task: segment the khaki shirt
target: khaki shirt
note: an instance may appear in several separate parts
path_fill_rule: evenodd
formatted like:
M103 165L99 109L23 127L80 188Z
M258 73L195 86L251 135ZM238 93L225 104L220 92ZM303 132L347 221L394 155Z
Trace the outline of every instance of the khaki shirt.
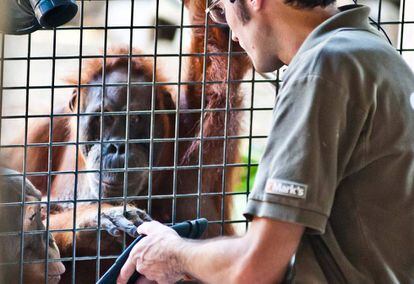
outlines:
M313 283L407 283L414 281L414 74L401 57L368 22L369 8L360 6L346 6L338 13L316 28L305 41L285 73L284 82L274 108L272 125L265 153L260 163L253 191L250 195L245 215L248 219L255 216L272 218L304 225L306 229L304 237L296 256L296 282Z

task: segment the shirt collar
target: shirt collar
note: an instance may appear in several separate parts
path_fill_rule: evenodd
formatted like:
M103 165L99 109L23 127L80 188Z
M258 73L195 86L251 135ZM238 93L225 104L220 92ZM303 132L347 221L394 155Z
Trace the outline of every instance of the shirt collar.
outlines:
M294 62L297 57L301 54L322 42L331 35L331 33L343 28L360 29L367 30L371 32L377 33L375 29L373 29L369 22L369 18L370 8L366 6L358 5L347 5L338 8L340 12L331 17L322 23L318 26L310 33L301 46L292 61L290 65Z

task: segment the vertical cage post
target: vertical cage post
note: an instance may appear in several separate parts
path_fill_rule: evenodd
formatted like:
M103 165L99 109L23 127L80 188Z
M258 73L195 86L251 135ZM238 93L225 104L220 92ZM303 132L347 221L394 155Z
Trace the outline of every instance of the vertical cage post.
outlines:
M80 122L80 104L78 102L76 112L76 126L75 157L74 191L73 200L73 207L72 240L72 259L71 263L72 269L72 284L75 284L76 280L76 235L77 229L76 225L77 217L78 194L79 166L79 152L80 130L79 126ZM78 72L78 86L76 87L77 93L77 101L80 102L81 92L82 77L83 49L84 11L84 0L81 0L80 17L80 28L79 49Z
M399 51L402 56L404 49L404 37L405 19L405 8L406 2L405 0L401 0L401 7L402 7L400 15L401 15L400 27L399 50Z
M155 15L155 23L153 53L153 63L152 82L151 87L152 85L151 103L150 122L151 120L150 127L150 137L149 158L148 169L149 167L148 174L148 201L147 199L148 212L151 216L152 212L152 193L153 165L154 153L153 155L154 149L154 130L155 118L156 100L156 96L157 88L156 90L157 77L156 79L157 73L157 66L158 46L159 12L159 0L156 0Z
M104 123L105 100L104 98L106 94L106 75L108 40L108 24L109 4L109 0L105 0L105 15L104 38L103 63L102 72L102 80L101 89L102 87L100 106L100 133L99 137L100 153L99 176L99 182L98 205L97 240L97 245L96 268L96 281L98 281L100 276L101 244L101 218L100 218L102 210L101 206L102 204L102 181L103 159L103 151L104 145L103 138L104 140L103 133L104 128L103 121Z
M50 233L49 233L51 206L50 202L52 185L53 158L53 152L54 140L53 142L54 132L53 128L54 126L54 120L55 116L54 114L55 92L55 81L56 59L57 32L54 28L53 31L53 42L52 65L52 70L51 93L50 121L49 137L48 150L48 169L47 198L47 203L46 226L46 248L45 255L46 259L45 264L45 284L48 280L48 257L50 238Z
M378 4L377 20L378 25L377 29L380 30L381 30L381 24L382 8L382 1L384 0L377 0L379 1Z
M203 174L203 159L204 129L205 104L206 96L206 88L207 80L206 76L207 66L207 58L209 55L208 47L209 27L209 20L207 12L205 16L204 35L204 41L203 64L202 87L201 99L200 112L200 128L199 130L200 140L198 152L198 175L197 198L197 218L200 218L201 210L202 184ZM205 0L207 8L209 1Z
M24 130L25 135L24 136L24 144L23 173L22 189L21 196L22 196L21 203L22 201L21 220L22 228L21 228L20 251L20 283L23 283L24 263L24 238L25 234L24 229L24 219L26 192L26 185L27 163L27 159L28 137L28 120L30 85L30 68L31 40L31 36L30 34L27 36L28 40L27 46L28 46L27 60L26 81L25 107ZM45 260L47 263L47 254Z
M255 77L256 73L254 68L252 69L251 88L251 103L249 112L250 114L248 140L249 138L248 147L248 163L247 167L246 186L246 203L248 200L251 189L250 188L250 181L252 158L252 145L253 127L252 127L254 119L254 103L255 95L254 97L255 91ZM246 219L246 230L247 232L249 222Z
M180 32L179 36L180 40L179 45L179 52L178 56L179 60L178 67L177 97L176 98L175 121L175 125L174 148L173 171L173 181L172 204L172 223L175 224L176 222L177 193L178 173L179 155L178 157L179 145L179 134L180 130L179 126L180 116L181 88L182 78L181 79L182 73L183 39L184 11L184 3L182 0L181 4L180 15L180 29L179 27Z
M224 230L225 214L225 209L226 187L226 176L228 164L227 163L227 152L228 130L228 117L230 111L239 111L237 110L231 110L230 97L231 87L233 82L231 76L231 71L232 49L232 32L230 29L229 31L227 57L226 83L226 92L225 109L223 137L223 150L222 177L222 181L221 188L222 186L221 201L221 234L223 235Z
M0 92L0 144L2 140L1 139L2 133L1 135L2 129L2 120L3 98L3 93L4 67L4 56L5 38L5 34L1 32L0 33L0 38L1 42L0 49Z
M134 20L134 0L131 0L131 17L130 21L128 53L127 88L126 111L126 125L124 141L125 141L125 152L124 171L123 197L123 209L124 213L126 212L127 200L128 176L129 170L128 172L129 158L129 141L130 119L130 109L131 87L132 66L133 46L133 36L134 28L133 30ZM126 242L126 236L124 233L123 242L123 248L125 248Z

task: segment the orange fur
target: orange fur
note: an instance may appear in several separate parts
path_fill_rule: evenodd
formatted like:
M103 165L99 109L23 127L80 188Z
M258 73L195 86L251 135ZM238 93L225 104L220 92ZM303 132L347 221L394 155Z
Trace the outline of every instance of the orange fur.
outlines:
M227 79L240 81L251 66L246 55L232 56L228 61L229 31L218 27L208 29L207 53L223 53L223 55L208 55L205 60L206 64L204 103L202 103L204 58L195 56L186 61L187 68L183 81L199 82L200 84L184 85L181 90L180 109L200 109L202 104L206 110L239 108L243 105L239 82L226 84ZM226 116L224 111L204 112L202 121L200 114L179 114L179 137L218 137L239 135L241 127L241 112L229 111ZM204 141L202 145L202 161L198 161L200 143L198 139L193 142L179 142L179 163L184 166L200 164L204 165L234 163L239 159L238 150L239 140L229 138L225 154L223 137L216 140ZM152 217L163 222L171 222L173 209L176 213L174 222L196 217L197 205L196 198L177 198L174 210L172 199L152 201ZM186 0L185 4L190 12L191 25L202 25L193 29L190 53L204 53L205 0ZM222 180L226 179L225 190L230 191L234 183L235 170L231 166L224 171L221 167L211 169L200 169L202 176L200 193L220 193L222 188ZM214 222L229 218L230 210L230 199L222 200L223 196L219 194L215 197L202 196L200 202L201 214ZM153 68L152 59L145 59L141 57L125 58L106 58L106 73L131 63L131 72L141 72L152 78ZM71 171L75 169L76 148L52 146L52 171ZM53 120L53 142L76 142L76 118L60 117ZM177 194L198 193L198 169L177 171ZM27 172L48 172L48 147L28 149ZM52 176L50 186L52 200L67 196L69 191L74 189L74 174ZM172 195L172 171L164 173L154 171L153 178L152 195ZM80 84L87 84L102 75L103 59L93 59L83 65ZM96 231L95 234L76 234L77 257L95 253ZM29 129L28 143L49 143L49 120ZM65 210L51 215L50 224L53 229L71 229L73 210ZM63 256L70 256L72 251L72 232L54 234ZM163 86L157 86L157 109L175 109L172 101L162 91L171 91ZM77 220L84 220L97 212L95 204L78 205ZM174 119L166 114L162 119L164 127L164 137L174 137ZM173 165L173 145L169 142L163 149L164 165ZM22 168L16 160L22 159L22 154L12 150L9 154L9 167L22 171ZM103 253L113 253L114 239L104 234L101 248ZM29 177L45 196L47 188L47 177ZM78 157L79 161L78 170L85 170L86 164L79 150ZM211 225L208 236L218 235L220 227ZM78 190L88 190L88 186L83 180L78 179ZM123 48L110 51L110 54L128 54L128 49ZM232 226L225 226L224 234L233 234ZM157 82L165 81L161 72L157 71ZM232 43L232 51L242 51L238 44ZM78 84L77 77L68 80L73 84ZM81 276L88 273L88 269L84 271L76 270ZM82 89L79 103L83 104L84 94ZM146 202L136 202L136 206L146 206ZM224 130L224 123L227 118L227 131ZM69 113L70 109L66 108L60 112ZM230 63L230 75L226 74ZM213 81L221 82L217 84L207 83ZM112 206L103 202L102 206ZM223 216L221 209L224 204Z

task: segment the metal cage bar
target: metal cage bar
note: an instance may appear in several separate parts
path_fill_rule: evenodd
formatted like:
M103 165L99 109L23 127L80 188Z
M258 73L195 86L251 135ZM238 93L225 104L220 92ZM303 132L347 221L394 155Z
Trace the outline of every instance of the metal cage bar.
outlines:
M204 36L203 51L204 49L203 58L203 66L202 87L201 98L200 113L199 134L200 140L198 150L198 173L197 196L197 211L196 217L199 218L201 209L201 201L202 183L203 173L201 167L203 159L203 151L204 137L203 133L204 129L205 101L206 101L205 95L206 91L206 84L207 78L206 80L207 60L208 52L207 47L208 49L209 25L208 16L206 13L205 18ZM208 5L208 0L205 0L206 6Z
M101 240L101 218L100 218L102 211L101 204L102 206L102 186L103 154L103 147L104 145L103 140L103 136L104 124L103 126L104 118L104 103L106 91L106 75L108 40L108 22L109 4L109 0L105 0L105 20L103 56L102 81L102 92L100 104L100 122L99 129L100 127L99 136L100 153L99 170L99 180L98 205L98 212L97 242L97 253L96 270L96 274L95 279L98 280L100 276Z
M180 108L181 98L180 100L181 94L181 80L182 80L181 76L182 70L183 50L184 12L184 2L181 2L180 15L179 41L178 71L177 94L176 103L174 127L175 131L174 136L174 142L173 175L172 208L172 224L175 224L176 217L177 197L178 173L178 167L179 159L178 155L179 145L179 132L180 130L179 125L179 121L180 115L182 111Z
M75 152L75 158L74 191L73 206L72 239L72 255L71 264L72 272L71 276L73 284L75 284L76 278L76 238L77 204L78 188L79 166L79 153L80 131L79 127L80 121L80 104L78 104L76 111L76 129ZM79 53L79 58L78 65L79 63L78 76L78 85L76 89L77 91L77 101L80 101L81 87L80 87L82 79L82 71L83 39L84 15L84 0L81 0L80 5L80 14Z
M28 118L25 118L25 125L24 148L23 169L23 173L22 194L21 192L22 200L22 204L21 217L20 215L21 220L21 224L24 224L24 213L26 194L25 188L26 186L26 177L27 169L26 171L27 157L27 140L28 122ZM24 230L23 225L21 229L20 250L20 265L19 269L20 277L20 283L23 283L23 276L24 248L24 234ZM26 76L27 76L26 80L26 84L27 88L30 84L29 82L30 76L30 58L31 38L31 34L28 37L28 52L27 65ZM29 99L29 89L26 90L25 114L28 115Z
M2 203L0 206L25 206L42 203L47 209L46 229L42 231L20 231L19 282L23 283L24 265L30 263L45 263L44 274L48 274L48 263L57 260L48 258L48 249L46 245L45 260L26 260L24 251L25 243L24 237L30 235L44 233L48 242L50 237L49 233L68 232L72 235L72 256L59 258L71 264L71 283L76 283L76 263L91 260L96 261L94 276L97 281L102 271L101 260L114 260L118 255L101 255L102 225L99 217L97 228L77 228L78 205L89 202L96 202L98 217L103 212L102 204L106 202L118 202L123 204L124 214L127 210L127 203L133 201L145 201L150 215L154 209L153 203L162 200L171 200L171 220L174 225L177 219L177 203L188 198L195 199L196 208L195 217L203 217L203 198L214 198L221 199L220 220L211 220L210 223L219 226L222 235L226 226L231 224L240 225L245 231L249 225L248 221L235 217L225 218L225 200L239 198L246 202L252 189L250 184L254 178L254 169L258 167L258 162L254 159L255 140L264 140L267 136L261 133L256 133L255 122L261 113L269 112L274 108L271 104L256 105L264 86L272 86L269 92L277 98L283 77L283 69L271 74L262 75L253 70L251 74L242 79L231 78L232 61L234 56L239 56L246 53L232 50L231 33L228 41L227 52L215 52L208 50L208 39L212 28L221 26L209 22L205 14L205 25L191 25L186 23L184 3L177 4L178 21L167 25L161 22L161 10L165 1L152 0L155 24L138 25L134 22L138 0L124 0L130 4L130 23L114 26L109 25L111 0L104 0L104 22L102 26L94 24L87 25L86 3L95 1L78 0L79 8L79 23L61 27L51 30L52 55L37 54L33 53L34 35L27 36L27 51L25 55L7 52L7 44L14 39L0 33L1 46L0 71L0 151L10 149L20 149L24 152L22 173L13 176L23 177L21 202ZM82 112L79 103L74 113L56 113L55 105L58 92L67 89L76 89L79 102L82 90L93 87L101 88L100 110L96 112ZM149 145L148 166L132 166L127 157L122 168L106 169L103 164L103 150L109 143L124 144L126 157L130 155L131 145L144 143ZM399 26L398 43L395 48L399 53L414 52L414 48L406 45L407 35L407 25L414 25L414 19L406 19L406 0L401 0L400 20L391 20L384 18L384 0L378 0L378 10L376 14L378 25L374 24L379 30L383 27ZM73 197L63 201L51 199L52 178L58 175L74 175ZM50 220L51 206L63 204L73 207L71 229L50 229ZM108 87L127 87L127 101L125 111L105 111L105 92ZM106 69L107 61L114 58L123 58L128 60L128 82L118 83L108 82ZM72 141L54 141L54 119L71 117L76 118L76 138ZM53 165L53 152L55 147L75 147L75 170L54 170ZM43 201L25 201L26 178L43 177L47 178L47 195ZM78 187L80 175L99 174L99 193L97 198L78 199ZM59 32L79 31L79 46L75 55L60 55L57 49ZM103 197L102 181L104 173L118 173L123 175L122 197ZM106 116L125 116L125 138L108 140L103 136ZM99 169L80 169L79 155L80 147L99 144L100 151ZM153 61L152 82L133 82L132 77L133 60L139 58L148 58ZM76 235L81 232L96 232L96 256L78 256L76 250ZM131 110L131 90L136 86L151 86L151 107L147 110ZM57 63L61 60L75 60L78 65L77 83L62 83L56 79ZM44 143L31 143L28 138L31 119L49 119L49 140ZM27 166L27 154L30 149L47 148L48 154L48 167L46 171L31 172ZM130 118L134 115L150 115L150 136L142 140L133 138L130 133ZM83 117L99 116L99 139L95 141L80 141L80 122ZM222 81L209 80L207 76L207 63L211 56L220 56L227 59L226 79ZM177 88L176 107L171 110L159 110L156 105L156 96L158 88L163 86ZM207 86L226 83L226 98L224 107L211 109L206 106ZM189 86L201 86L201 104L199 108L185 109L180 108L182 88ZM128 54L112 54L108 52L110 32L128 30ZM205 137L203 121L208 113L224 113L224 125L223 134ZM24 120L24 142L4 142L1 135L4 125L17 120ZM147 195L128 196L128 186L131 175L138 172L148 172L148 191ZM32 91L50 90L51 94L49 112L44 114L30 112ZM85 66L84 60L102 60L102 83L83 83L82 74ZM51 61L51 84L32 84L31 69L36 62ZM155 133L155 125L156 117L163 114L174 115L174 136L170 138L158 138ZM204 28L203 51L198 53L185 51L185 35L187 31L196 28ZM197 56L202 62L203 75L200 81L189 81L183 77L183 61ZM179 143L199 141L197 152L198 162L190 165L181 165L179 159ZM199 116L200 125L197 134L193 137L180 137L180 115L192 114ZM157 80L157 68L165 58L173 58L178 60L177 69L178 77L172 80L162 81ZM159 165L154 162L154 148L157 143L173 143L173 165ZM5 75L9 63L26 62L25 83L6 84ZM25 97L24 112L17 114L3 110L6 103L4 95L9 92L24 92ZM222 162L205 165L203 145L212 141L219 141L223 143ZM153 179L156 174L168 171L172 173L172 193L160 195L153 193ZM85 34L89 31L103 31L103 54L87 54L85 44ZM134 53L135 31L153 31L152 52ZM190 193L179 193L178 174L186 170L197 171L197 187ZM234 136L228 131L230 112L239 112L249 116L246 123L248 130ZM215 169L221 173L221 188L214 192L202 192L204 171ZM178 50L160 51L160 31L167 28L174 29L178 36ZM233 107L229 98L234 84L249 85L247 93L250 102L240 107ZM240 191L227 191L227 172L234 168L240 168L245 175L245 181ZM245 160L234 162L228 160L228 144L235 141L246 141L245 152ZM125 234L121 245L125 249L126 241ZM23 223L23 211L19 217ZM1 232L0 237L8 234Z

